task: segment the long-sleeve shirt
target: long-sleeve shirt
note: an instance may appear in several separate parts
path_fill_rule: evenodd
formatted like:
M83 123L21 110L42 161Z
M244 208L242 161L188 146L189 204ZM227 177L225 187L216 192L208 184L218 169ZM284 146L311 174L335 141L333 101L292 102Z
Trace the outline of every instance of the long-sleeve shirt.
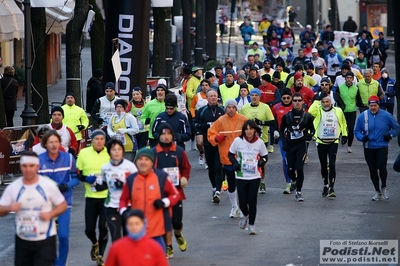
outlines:
M89 120L87 116L85 111L80 107L74 104L70 106L66 104L61 107L64 111L64 117L62 122L72 130L75 134L77 141L79 141L82 139L82 135L80 130L78 130L77 126L79 125L83 125L85 130L87 128L89 124Z

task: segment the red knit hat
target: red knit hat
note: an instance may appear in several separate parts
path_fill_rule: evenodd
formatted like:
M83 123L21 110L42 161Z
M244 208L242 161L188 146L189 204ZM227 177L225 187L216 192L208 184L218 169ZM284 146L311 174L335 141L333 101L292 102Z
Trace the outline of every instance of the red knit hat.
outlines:
M302 73L296 73L294 76L294 81L295 83L298 79L303 78L303 77Z
M380 100L381 99L377 96L375 95L371 95L373 96L370 96L368 100L368 104L375 103L379 104Z

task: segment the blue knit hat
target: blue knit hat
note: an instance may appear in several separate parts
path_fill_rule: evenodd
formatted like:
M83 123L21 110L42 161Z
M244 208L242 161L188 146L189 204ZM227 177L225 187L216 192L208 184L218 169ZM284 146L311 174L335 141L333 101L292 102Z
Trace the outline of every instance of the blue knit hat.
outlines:
M259 89L255 88L250 91L250 96L255 93L256 95L257 93L260 98L261 96L261 91Z

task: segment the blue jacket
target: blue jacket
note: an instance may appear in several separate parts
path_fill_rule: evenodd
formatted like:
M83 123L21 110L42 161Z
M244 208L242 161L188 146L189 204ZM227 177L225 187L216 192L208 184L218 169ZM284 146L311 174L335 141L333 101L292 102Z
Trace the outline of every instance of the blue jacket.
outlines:
M38 172L40 174L48 177L55 181L58 185L67 184L69 189L69 190L63 193L64 196L67 202L68 206L72 206L72 189L79 184L80 180L78 178L76 171L76 165L75 160L71 154L69 153L59 151L59 154L55 161L49 158L48 153L46 152L39 155L40 164L40 168Z
M392 79L393 78L388 77L386 83L386 80L382 78L378 79L379 84L381 85L383 90L385 94L384 99L382 99L380 103L385 103L394 104L395 100L396 92L396 80Z
M185 149L185 142L191 139L191 128L188 120L185 115L180 112L176 111L171 115L169 115L165 112L160 113L155 120L154 125L152 130L154 138L158 141L159 137L158 131L158 127L163 123L167 123L173 128L175 135L176 144Z
M400 126L393 116L385 110L380 110L374 115L369 111L371 110L367 110L361 113L357 119L355 128L354 133L358 141L362 141L363 137L368 135L369 141L363 144L364 148L376 149L381 148L388 148L388 142L384 140L384 135L390 135L394 137L398 135L400 130ZM368 133L365 126L367 124L364 118L365 114L369 115L368 116Z
M245 42L247 42L251 40L252 35L256 34L255 33L253 28L250 24L249 26L243 26L241 30L241 35L243 38Z

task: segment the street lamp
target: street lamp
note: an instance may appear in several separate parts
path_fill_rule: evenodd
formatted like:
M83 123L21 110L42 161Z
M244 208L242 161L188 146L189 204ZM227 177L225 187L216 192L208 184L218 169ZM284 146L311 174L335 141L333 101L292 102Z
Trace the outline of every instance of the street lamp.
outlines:
M31 4L30 0L24 0L23 4L24 6L24 28L25 46L24 50L25 54L25 87L26 91L25 96L25 107L22 112L21 117L23 120L22 125L25 126L34 125L37 114L33 108L32 99L32 92L31 88L32 76L32 57L31 59L32 54L31 31Z

